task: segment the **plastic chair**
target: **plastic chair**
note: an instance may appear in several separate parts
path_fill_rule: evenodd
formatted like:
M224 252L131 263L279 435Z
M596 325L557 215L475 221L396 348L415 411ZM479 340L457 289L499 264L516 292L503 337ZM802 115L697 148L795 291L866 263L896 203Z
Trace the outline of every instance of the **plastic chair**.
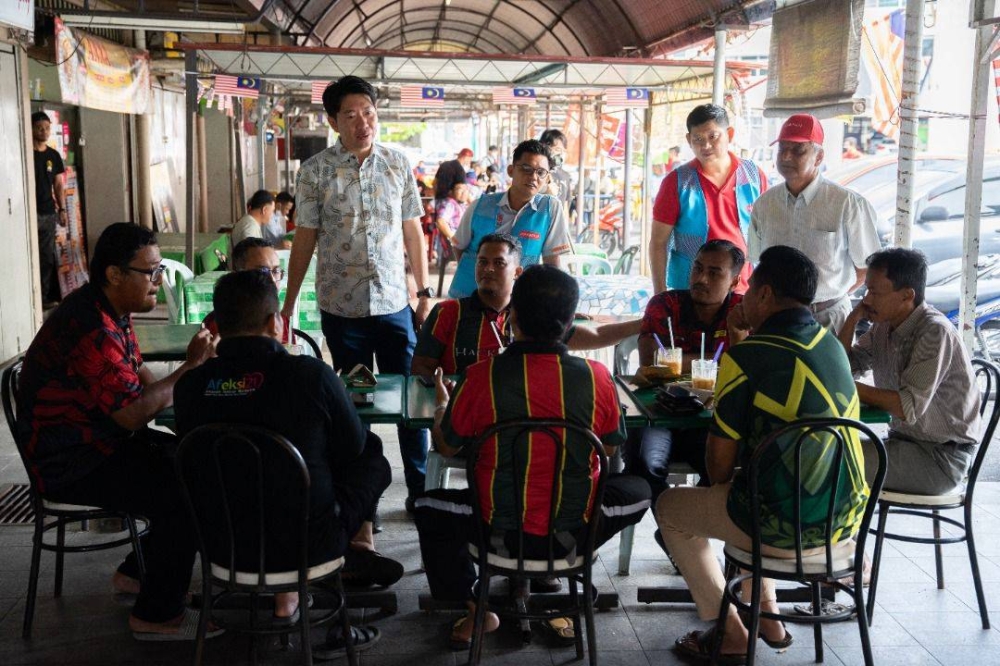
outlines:
M992 395L993 405L964 488L946 495L916 495L885 490L879 498L879 524L872 532L876 537L869 592L869 622L873 615L883 543L885 538L907 542L935 545L936 576L938 589L945 589L941 545L966 541L983 629L990 629L990 622L980 574L973 530L973 498L977 480L1000 416L1000 400L996 394L1000 386L1000 370L996 365L980 359L973 359L972 364L981 389L980 416L985 415L987 404ZM885 532L889 513L923 517L933 521L933 537L919 537ZM962 532L954 536L941 536L941 522L957 527ZM941 510L962 509L962 520L940 515Z
M195 278L193 271L182 263L171 259L163 258L160 262L166 269L163 275L163 287L171 323L186 323L186 314L184 304L184 283Z
M849 419L829 417L797 420L770 433L753 453L746 470L751 504L751 553L727 543L724 549L727 568L726 583L717 624L713 660L718 656L730 603L750 615L749 636L758 637L761 618L814 626L815 661L822 662L824 649L822 627L824 623L851 620L854 609L823 616L821 606L821 585L828 585L850 593L854 600L865 665L873 666L868 617L864 612L863 567L866 536L886 473L887 455L881 439L863 423ZM857 536L830 543L838 508L837 492L830 493L823 530L825 546L819 554L803 555L801 510L804 473L809 475L811 484L817 483L815 467L803 470L803 449L824 445L832 461L823 481L838 490L843 470L841 464L849 444L848 429L854 429L871 440L879 459L878 469L867 500ZM784 460L794 461L793 504L796 516L790 522L795 534L795 558L783 559L763 556L760 529L761 507L768 490L758 488L759 465L764 454L771 448L780 448ZM799 582L811 588L814 615L767 613L760 611L761 578ZM749 603L740 597L741 584L747 579L751 580L752 592ZM748 641L746 665L754 666L756 639ZM852 585L841 582L850 577ZM737 575L740 569L749 572ZM869 609L873 602L869 596Z
M588 275L611 275L614 269L608 260L598 257L586 255L561 255L559 258L561 268L568 273L578 277Z
M310 476L300 452L284 437L262 427L237 424L207 424L190 431L179 444L175 464L185 500L195 524L202 567L202 606L195 650L195 666L201 664L206 631L214 602L227 595L246 594L250 597L249 624L240 628L230 623L229 629L254 634L288 634L289 626L258 622L259 594L298 591L301 611L300 628L304 664L313 664L309 628L327 622L339 614L350 664L357 664L340 573L344 563L343 557L310 566L308 560ZM335 595L333 607L314 618L306 608L308 583L333 578ZM250 640L250 661L256 663L256 640ZM211 595L213 587L224 588L216 599Z
M125 545L131 545L136 555L141 577L144 575L144 565L139 538L146 533L146 522L142 519L143 527L141 531L137 528L136 521L130 514L87 506L54 502L45 499L39 490L25 453L26 442L18 431L17 420L17 400L16 396L22 363L20 359L5 368L0 379L0 392L5 416L29 480L31 501L34 518L31 564L22 633L24 639L30 638L37 592L41 552L46 550L56 554L54 596L61 597L64 554L105 550ZM65 529L67 525L101 519L119 519L127 526L128 536L98 543L72 546L65 545ZM56 543L49 543L44 540L45 532L56 529Z
M523 505L526 466L519 463L527 457L529 447L538 447L547 442L556 449L554 455L556 460L587 456L598 463L599 475L592 497L592 518L596 518L601 510L609 463L601 442L592 431L564 420L528 419L502 422L491 427L479 437L469 454L467 466L474 525L478 532L478 542L469 544L469 549L479 566L477 601L469 664L478 664L481 658L485 617L491 577L495 575L526 579L556 577L568 579L571 607L557 610L558 616L573 615L577 659L584 657L583 637L581 631L581 613L586 623L587 648L591 666L596 666L597 658L592 589L592 567L598 520L580 517L579 526L584 528L584 539L578 543L574 562L554 555L561 533L556 531L557 519L566 520L559 513L560 503L552 500L548 514L547 559L528 559L524 556ZM518 539L518 552L506 557L490 551L491 529L484 523L479 500L479 488L474 471L482 446L496 435L499 446L510 453L509 481L512 485L510 514ZM554 465L551 488L560 488L574 470L572 466ZM553 612L532 611L526 607L511 614L522 619L552 619ZM577 583L583 586L582 597L578 594Z
M624 250L616 263L614 270L614 274L619 274L626 275L630 273L634 259L640 248L639 245L632 245Z

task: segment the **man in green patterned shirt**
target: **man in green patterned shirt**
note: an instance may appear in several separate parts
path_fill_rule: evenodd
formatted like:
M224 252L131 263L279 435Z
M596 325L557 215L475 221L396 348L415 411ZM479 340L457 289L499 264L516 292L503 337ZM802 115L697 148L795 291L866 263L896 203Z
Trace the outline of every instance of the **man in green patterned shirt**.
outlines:
M837 338L816 322L808 308L815 294L818 269L800 250L775 245L762 254L740 308L754 334L722 356L716 387L715 416L707 442L706 465L712 486L708 488L672 488L661 494L655 511L663 540L690 588L701 619L715 621L723 592L724 577L707 540L714 537L749 551L751 523L748 479L736 470L747 465L756 447L774 430L799 418L825 416L859 418L859 402L846 355ZM794 558L793 461L776 449L760 461L759 482L766 508L761 518L764 556ZM822 532L831 489L829 476L834 447L820 446L803 450L803 547L818 552L824 544ZM843 457L834 541L852 538L859 526L868 494L860 443L852 430L847 455ZM721 650L726 663L742 663L749 634L731 606ZM712 646L711 631L694 631L675 642L679 653L706 658ZM791 637L779 621L761 620L761 635L771 647L784 648L791 644ZM773 581L763 580L761 610L777 612ZM749 599L749 584L743 594Z

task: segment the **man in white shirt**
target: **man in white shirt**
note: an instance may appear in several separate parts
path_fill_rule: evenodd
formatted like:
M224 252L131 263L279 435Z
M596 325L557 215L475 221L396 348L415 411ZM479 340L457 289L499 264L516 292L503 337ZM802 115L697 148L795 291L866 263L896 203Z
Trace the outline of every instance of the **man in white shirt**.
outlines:
M876 214L871 204L861 195L823 178L819 170L824 156L822 145L824 134L819 119L807 114L792 115L784 124L778 138L777 169L785 179L784 186L777 186L762 194L754 204L748 239L749 259L755 264L764 250L775 245L787 245L800 250L817 265L819 278L814 302L810 307L816 320L837 334L852 309L849 295L865 282L867 257L881 248L876 229Z

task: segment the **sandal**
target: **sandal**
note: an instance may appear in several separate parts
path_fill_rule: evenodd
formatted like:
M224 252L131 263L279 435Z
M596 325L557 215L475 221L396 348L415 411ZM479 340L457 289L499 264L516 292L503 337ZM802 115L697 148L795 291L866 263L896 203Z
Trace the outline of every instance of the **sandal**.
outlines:
M675 651L682 655L702 661L711 661L713 644L715 639L715 627L702 631L692 631L675 641ZM714 663L720 666L743 666L746 662L746 654L722 653Z
M333 627L328 633L326 642L319 646L313 646L312 654L315 660L331 660L346 655L347 651L340 627ZM366 625L351 627L351 637L354 649L359 652L371 648L381 638L381 632L377 627Z
M792 636L783 622L780 622L784 630L784 634L783 638L775 641L769 640L761 630L758 631L758 637L762 640L771 648L777 650L782 650L791 646L793 642ZM750 621L750 615L740 609L738 616L745 627L749 627Z
M571 646L576 644L576 637L572 620L566 617L557 617L541 621L540 626L541 630L546 634L559 646Z
M277 627L291 627L298 623L301 617L301 604L299 604L290 616L284 616L272 615L272 626ZM307 593L307 609L312 609L314 601L312 593Z
M451 632L449 636L449 648L454 651L462 651L471 649L472 638L470 633L469 639L462 637L459 632L463 624L467 619L471 621L473 619L466 616L462 616L455 621L451 626ZM483 634L494 632L499 626L499 618L497 618L497 625L490 629L489 623L491 619L491 614L488 610L485 619L487 625Z
M161 642L190 641L196 640L200 617L200 612L185 608L181 621L176 627L176 632L138 631L132 631L133 638L138 641ZM210 639L225 633L225 629L210 620L206 631L205 638Z

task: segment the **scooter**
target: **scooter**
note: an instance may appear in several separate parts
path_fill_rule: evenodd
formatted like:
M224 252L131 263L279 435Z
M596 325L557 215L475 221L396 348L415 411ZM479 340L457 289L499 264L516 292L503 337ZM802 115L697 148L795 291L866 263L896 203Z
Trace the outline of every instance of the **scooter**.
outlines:
M623 220L622 216L623 204L620 195L616 195L611 201L599 210L599 239L598 246L610 256L616 249L624 247L623 232ZM593 243L593 225L587 225L580 233L576 239L577 243Z

